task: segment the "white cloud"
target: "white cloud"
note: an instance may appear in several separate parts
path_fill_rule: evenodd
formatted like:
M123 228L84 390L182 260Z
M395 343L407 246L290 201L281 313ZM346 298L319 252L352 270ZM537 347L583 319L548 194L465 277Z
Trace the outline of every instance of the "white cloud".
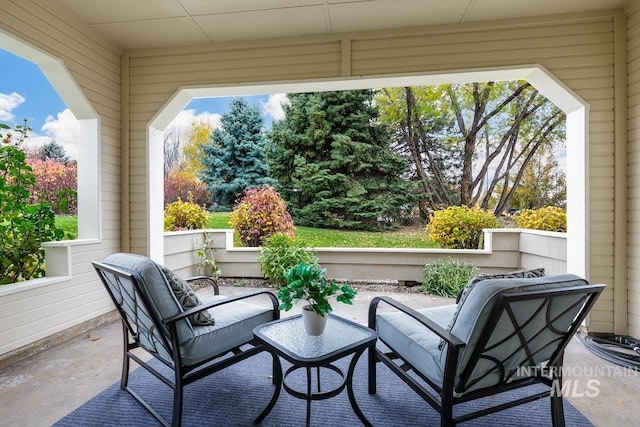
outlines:
M6 94L0 93L0 120L11 122L13 121L15 117L12 111L19 106L24 102L25 102L25 98L21 95L15 92L10 94Z
M54 140L63 147L67 155L73 159L77 159L78 150L77 135L77 120L73 114L68 108L63 111L58 113L56 118L50 115L47 118L41 130L45 132L46 136ZM30 142L35 145L41 142L40 138L44 137L34 136L30 138Z
M290 103L285 93L279 93L277 94L271 94L267 101L261 101L261 106L262 110L265 115L273 117L274 120L281 120L285 118L285 114L284 110L283 105L287 105Z
M215 128L221 128L221 115L217 113L212 113L205 111L199 114L195 114L195 109L189 109L187 110L182 110L167 127L164 131L175 130L180 140L187 136L191 128L193 122L205 122L210 124Z

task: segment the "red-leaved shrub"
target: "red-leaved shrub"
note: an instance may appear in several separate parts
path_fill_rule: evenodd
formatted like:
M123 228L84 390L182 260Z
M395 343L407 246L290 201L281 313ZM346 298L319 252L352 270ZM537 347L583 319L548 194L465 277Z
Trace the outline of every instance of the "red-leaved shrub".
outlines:
M77 162L70 162L65 164L49 159L44 161L36 158L29 158L25 161L33 170L36 180L34 185L31 190L30 203L50 202L52 208L57 214L68 213L73 214L77 213Z
M165 206L178 200L188 200L197 205L202 206L208 206L210 199L210 194L206 189L206 185L189 174L182 172L174 172L164 179L164 194Z
M254 247L260 246L264 239L277 233L281 233L294 238L295 229L292 218L287 208L287 204L271 185L264 186L245 190L243 197L235 207L230 216L230 222L240 237L245 246Z

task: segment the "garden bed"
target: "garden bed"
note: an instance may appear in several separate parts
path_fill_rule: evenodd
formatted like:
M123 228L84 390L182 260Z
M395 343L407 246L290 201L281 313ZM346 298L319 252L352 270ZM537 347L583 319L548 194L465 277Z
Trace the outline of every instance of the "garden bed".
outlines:
M420 284L412 286L408 286L408 284L394 280L383 281L379 280L373 280L369 281L363 280L352 280L348 282L351 287L372 292L414 293L419 293ZM218 286L223 287L236 287L259 288L274 288L266 279L246 278L230 278L226 277L218 279ZM343 282L337 279L336 282Z

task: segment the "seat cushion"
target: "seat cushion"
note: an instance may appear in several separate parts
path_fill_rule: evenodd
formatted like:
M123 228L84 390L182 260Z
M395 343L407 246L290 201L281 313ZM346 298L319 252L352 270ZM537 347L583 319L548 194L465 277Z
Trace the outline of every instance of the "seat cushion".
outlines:
M214 307L208 310L209 314L215 319L215 325L209 326L193 326L194 336L180 344L181 354L185 365L192 366L208 359L215 355L221 355L254 339L252 330L257 326L273 320L273 309L242 301L233 301L233 302ZM205 304L212 301L225 300L224 296L217 295L201 300Z
M403 312L379 313L376 320L377 324L376 328L380 340L390 347L418 371L437 384L442 384L444 361L443 353L439 346L440 338L419 322ZM415 310L436 322L441 327L446 328L456 311L456 304Z
M178 302L185 311L202 304L202 303L192 288L186 281L164 266L159 265L160 270L163 272ZM204 311L190 315L189 318L192 324L199 326L210 326L215 324L215 320L208 311Z

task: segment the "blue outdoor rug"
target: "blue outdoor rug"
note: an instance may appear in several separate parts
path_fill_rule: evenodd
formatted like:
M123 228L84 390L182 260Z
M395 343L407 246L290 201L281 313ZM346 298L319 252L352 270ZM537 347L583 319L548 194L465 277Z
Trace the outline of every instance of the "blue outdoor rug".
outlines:
M185 387L183 417L183 426L249 426L268 404L274 389L270 379L271 356L264 352ZM440 419L437 413L384 365L378 364L378 393L370 396L367 391L366 352L359 360L354 377L356 399L363 413L374 426L387 427L416 426L440 426ZM159 425L155 419L125 391L120 390L118 382L56 423L57 427L100 426L152 426ZM551 426L550 399L546 398L467 422L462 426ZM350 405L346 389L337 396L327 400L315 401L311 403L311 426L362 426ZM143 369L138 369L130 376L130 386L167 419L171 419L172 393L169 388ZM306 402L291 396L283 389L276 405L261 426L296 427L305 425ZM565 400L565 417L567 426L593 426L586 418ZM483 402L473 402L462 408L465 413L484 406L493 406L503 399L488 398ZM304 390L301 369L288 379L288 383L301 385L297 389ZM322 370L323 380L338 381L331 372ZM350 357L335 364L345 369ZM514 391L509 397L521 396L522 392ZM283 362L285 371L289 365Z

